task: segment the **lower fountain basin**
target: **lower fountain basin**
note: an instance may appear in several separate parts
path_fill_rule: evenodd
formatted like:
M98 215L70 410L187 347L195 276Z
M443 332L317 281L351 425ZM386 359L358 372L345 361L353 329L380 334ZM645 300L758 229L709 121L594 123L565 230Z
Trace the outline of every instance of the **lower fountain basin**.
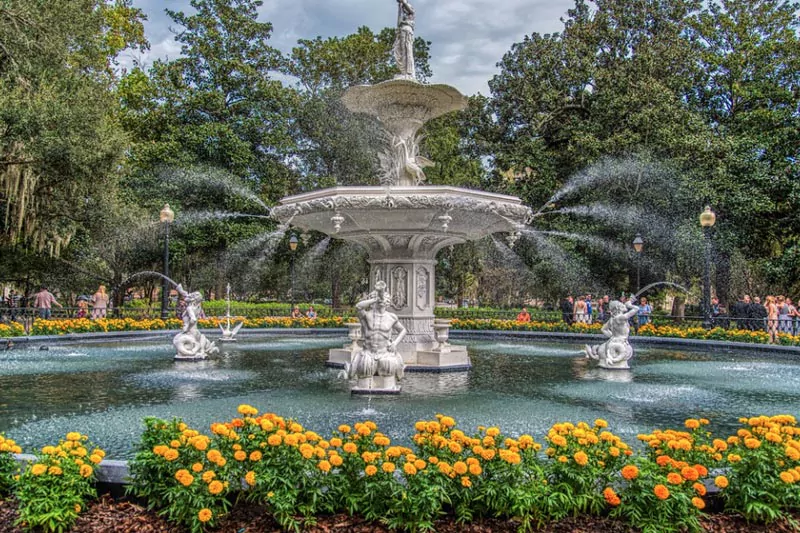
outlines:
M343 423L372 420L397 443L409 444L415 422L442 413L454 416L462 429L470 433L479 425L497 425L512 436L530 432L539 442L554 422L603 419L630 444L636 444L636 434L658 427L682 427L686 417L709 417L714 432L736 431L738 416L785 413L796 414L800 399L800 363L794 355L766 356L757 352L733 354L637 346L630 371L600 369L582 355L583 344L544 343L503 338L467 342L473 366L470 372L442 373L407 373L401 382L402 394L396 396L350 395L351 382L343 378L341 369L325 368L329 349L342 345L347 337L316 332L311 336L241 337L238 343L221 346L221 353L199 362L174 362L170 339L112 343L52 344L48 351L18 346L0 356L0 431L19 442L26 452L57 441L69 431L84 431L114 459L131 458L145 416L178 417L205 433L210 423L236 417L236 407L243 402L291 418L324 435Z

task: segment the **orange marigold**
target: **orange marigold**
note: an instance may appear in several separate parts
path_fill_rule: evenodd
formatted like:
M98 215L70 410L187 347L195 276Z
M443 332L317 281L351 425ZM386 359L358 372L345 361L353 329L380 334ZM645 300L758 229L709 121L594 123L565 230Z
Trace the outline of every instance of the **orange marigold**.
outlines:
M639 473L639 469L634 465L627 465L621 469L621 473L623 477L627 480L632 480L637 478Z
M671 484L676 485L680 484L684 481L681 475L677 473L673 472L670 472L667 476L667 482Z
M608 504L612 506L617 506L622 502L616 493L611 487L607 487L603 492L603 495Z
M691 501L692 501L692 503L696 508L701 510L705 507L705 503L703 499L699 497L693 497Z
M662 500L666 500L670 496L670 492L668 488L662 484L657 484L654 488L654 493L658 499Z

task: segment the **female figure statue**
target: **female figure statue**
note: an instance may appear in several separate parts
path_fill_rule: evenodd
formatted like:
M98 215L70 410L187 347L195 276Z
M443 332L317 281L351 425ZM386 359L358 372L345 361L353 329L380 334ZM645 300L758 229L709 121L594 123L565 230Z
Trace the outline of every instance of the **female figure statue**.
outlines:
M415 71L413 50L414 40L415 11L407 0L397 0L398 4L398 24L394 48L394 54L397 65L400 71L396 78L415 80Z

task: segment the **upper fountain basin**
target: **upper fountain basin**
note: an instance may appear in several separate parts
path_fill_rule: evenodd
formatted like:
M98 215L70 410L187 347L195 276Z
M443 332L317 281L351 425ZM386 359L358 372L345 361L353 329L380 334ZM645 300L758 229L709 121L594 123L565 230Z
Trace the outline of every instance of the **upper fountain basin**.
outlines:
M364 245L376 255L434 256L442 246L480 239L492 233L517 231L530 217L532 211L516 197L447 186L424 186L386 187L361 186L357 187L337 187L284 198L271 212L282 223L293 225L304 230L315 230Z

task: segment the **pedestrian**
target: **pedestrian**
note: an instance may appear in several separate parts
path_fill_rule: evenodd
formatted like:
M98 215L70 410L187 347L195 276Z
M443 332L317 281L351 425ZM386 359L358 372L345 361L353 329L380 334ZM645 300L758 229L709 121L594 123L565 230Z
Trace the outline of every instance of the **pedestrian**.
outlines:
M790 307L787 303L786 297L782 295L778 295L776 303L778 312L778 332L790 334L792 333L792 320Z
M592 303L591 294L587 294L585 298L586 308L586 323L591 324L593 319L593 314L592 316L593 310Z
M778 344L778 320L779 314L775 296L767 295L764 307L766 311L767 327L767 331L769 335L769 342L773 344Z
M525 306L523 306L521 311L517 316L516 321L519 322L530 322L531 318L530 314Z
M649 323L651 319L652 307L647 301L646 297L641 297L640 302L638 313L638 326L640 327L644 325Z
M750 329L756 331L764 331L767 329L768 311L765 305L762 305L760 297L755 296L749 307Z
M790 308L790 314L792 321L792 335L800 335L800 310L793 303L791 299L787 297L787 302Z
M92 319L105 318L107 312L109 297L106 292L106 287L101 284L98 289L91 298L91 301L93 305L92 312Z
M313 307L314 306L309 306L309 308L307 312L306 313L306 317L310 319L314 319L318 316L317 315Z
M294 319L302 318L303 315L297 306L294 306L291 312L291 318Z
M605 295L598 300L598 321L605 323L607 317L609 301L609 295Z
M559 307L562 313L562 319L567 326L571 326L573 322L573 297L569 295L560 302Z
M15 321L17 316L17 310L19 306L19 297L13 289L12 289L7 297L6 301L6 305L9 310L9 317L11 321Z
M584 296L580 296L575 300L573 312L574 316L574 321L580 323L586 323L586 302Z
M60 308L63 307L56 299L54 295L48 291L47 286L41 286L40 291L34 295L34 306L38 309L39 317L43 319L51 319L51 310L53 304Z
M77 301L78 310L76 314L76 318L86 318L88 315L88 304L86 296L80 296Z

